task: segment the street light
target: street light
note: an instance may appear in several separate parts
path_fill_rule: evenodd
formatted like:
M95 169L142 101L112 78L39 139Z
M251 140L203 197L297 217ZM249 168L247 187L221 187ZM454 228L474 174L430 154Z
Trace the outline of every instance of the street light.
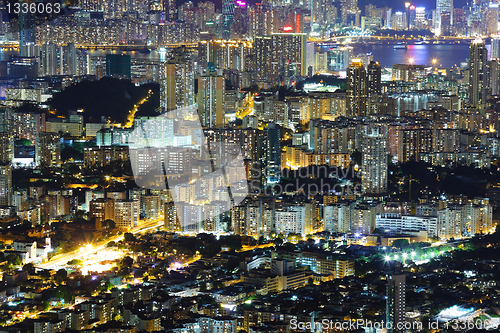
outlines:
M433 65L435 66L437 62L437 60L438 59L434 58L432 60Z
M410 65L413 65L414 59L415 58L411 57L407 60L409 60Z

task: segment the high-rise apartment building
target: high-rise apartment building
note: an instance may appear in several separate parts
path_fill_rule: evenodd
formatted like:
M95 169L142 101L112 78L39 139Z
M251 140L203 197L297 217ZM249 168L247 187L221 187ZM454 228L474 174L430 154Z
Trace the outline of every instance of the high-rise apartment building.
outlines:
M181 228L177 211L176 205L172 201L164 204L164 227L165 231L170 232L177 232L181 230L180 228Z
M479 108L483 107L486 100L486 84L487 70L486 66L487 56L487 50L484 41L480 39L477 39L470 43L469 72L469 106L473 108Z
M436 36L437 35L441 35L442 33L442 22L441 20L443 16L443 14L449 14L450 18L449 23L451 27L453 24L453 0L436 0L436 20L434 26Z
M499 7L498 3L491 2L487 10L486 15L486 25L487 35L489 35L498 36L499 12Z
M406 274L399 274L397 275L392 275L388 276L387 289L386 312L386 318L387 332L394 333L405 332L404 326L406 319Z
M362 142L362 182L363 192L370 194L376 194L385 193L387 190L387 170L388 166L387 155L387 137L384 135L379 133L378 129L373 129L373 131L364 135Z
M0 132L0 165L5 165L10 164L13 159L14 155L14 143L13 138L11 134L6 132Z
M174 21L177 19L176 14L177 14L176 7L176 1L174 0L162 0L161 2L164 13L163 17L163 21Z
M163 111L170 111L189 106L194 104L194 64L191 53L187 51L185 47L180 47L174 50L173 55L169 60L161 64L160 69L160 105ZM177 114L176 117L182 118L184 115Z
M366 71L364 66L359 59L353 59L351 65L347 67L347 116L353 117L362 116L366 115L367 87L367 82Z
M497 38L492 38L491 41L490 56L491 60L496 59L500 59L500 37L495 37Z
M377 61L372 61L368 64L367 69L367 93L369 97L380 94L381 92L381 66L379 62Z
M267 159L267 168L266 166L267 174L267 183L275 183L279 182L280 178L281 170L281 144L280 129L275 127L277 126L273 123L269 123L267 130L267 147L266 151Z
M463 228L466 236L473 237L477 234L486 234L490 232L493 226L492 211L492 207L487 203L467 203L465 210L466 214L465 215L466 219Z
M74 43L69 43L66 45L61 45L59 54L60 62L60 73L58 74L65 75L78 75L78 60L78 53ZM129 71L129 78L130 76L130 69ZM126 55L121 57L127 57ZM130 60L130 56L129 57Z
M256 71L259 79L265 80L295 76L304 76L307 74L306 61L306 34L302 33L273 33L272 36L257 36L254 43L255 55Z
M256 36L254 40L255 65L257 76L261 79L266 79L271 73L271 57L273 45L271 36Z
M438 211L438 237L445 239L455 238L456 239L463 237L463 223L466 212L464 206L452 206Z
M60 137L57 133L41 132L37 134L35 145L35 162L38 166L43 167L56 167L60 166L61 162L61 154Z
M491 93L491 95L496 96L500 95L500 58L493 59L492 57L492 60L488 62L489 74L489 86Z
M36 19L35 14L29 11L25 12L21 10L18 15L19 33L19 55L22 57L31 57L35 56L33 50L36 45Z
M354 49L350 46L346 46L344 47L334 48L328 51L327 56L327 69L330 71L337 71L346 70L350 63L353 56L352 54Z
M46 76L57 75L59 66L58 51L58 47L54 43L48 42L50 43L44 43L41 47L40 68L40 72L41 76Z
M12 170L10 165L0 165L0 206L12 206Z
M198 43L198 68L208 68L210 63L216 69L232 69L242 71L246 70L245 60L251 53L253 51L252 46L253 46L252 42L240 40L203 40Z
M223 0L222 5L222 39L228 40L231 39L231 27L235 19L235 0Z
M419 161L421 153L427 153L432 152L433 148L433 130L429 129L408 129L404 130L399 130L398 135L398 150L398 162L403 163L410 161Z
M210 128L221 128L224 124L224 104L225 84L225 80L224 76L218 74L213 70L198 78L198 112L202 126Z
M117 200L114 204L114 221L117 228L124 230L128 230L134 227L138 226L139 222L140 211L139 200Z
M104 198L95 199L90 202L90 207L89 218L95 218L95 223L97 231L102 229L102 222L109 219L114 221L115 217L115 203L114 199Z

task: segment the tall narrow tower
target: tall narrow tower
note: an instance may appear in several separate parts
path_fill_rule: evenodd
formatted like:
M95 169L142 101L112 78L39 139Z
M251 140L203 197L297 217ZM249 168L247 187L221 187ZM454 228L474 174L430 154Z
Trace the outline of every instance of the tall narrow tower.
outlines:
M406 274L401 274L397 275L391 275L388 277L387 290L386 317L387 333L397 333L404 332L404 328L406 311L406 301L405 297L406 291Z
M381 66L379 62L377 61L371 61L367 67L368 71L367 76L367 92L369 97L380 94L381 92Z
M8 206L12 205L12 170L10 165L1 165L0 168L0 206Z
M223 0L222 8L223 28L222 35L222 39L227 40L231 39L231 25L233 24L234 20L235 4L235 0Z
M351 117L362 116L366 116L367 85L367 80L365 68L360 59L352 59L352 64L347 67L347 116Z
M36 38L35 15L29 11L25 13L21 10L18 17L19 27L19 55L22 57L29 57L34 56L33 52L36 42Z
M224 101L225 81L224 76L219 75L213 70L209 70L208 73L198 78L198 111L201 121L202 127L213 128L221 128L224 124L224 111L223 107Z
M267 153L266 151L267 159L267 183L271 184L279 182L280 178L281 164L281 148L280 133L280 129L276 127L274 123L269 123L267 130Z
M194 104L194 63L191 53L187 51L185 47L181 47L174 49L173 56L167 61L160 64L160 105L163 111L170 111L189 106ZM183 115L175 115L179 117Z
M387 192L387 170L388 166L387 159L387 137L379 133L378 129L373 129L371 133L364 134L362 148L362 182L363 192L369 194L379 194Z
M469 105L473 108L480 108L484 105L486 98L486 72L487 50L484 41L480 39L475 39L470 45L469 70Z

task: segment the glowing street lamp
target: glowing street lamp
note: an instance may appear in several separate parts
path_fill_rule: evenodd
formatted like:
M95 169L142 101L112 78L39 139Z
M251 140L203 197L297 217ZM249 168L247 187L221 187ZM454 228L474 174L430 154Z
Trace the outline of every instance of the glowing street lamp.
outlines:
M434 58L432 60L433 65L435 66L437 62L437 60L438 59Z
M390 261L391 260L390 256L386 256L384 257L385 261Z
M416 256L416 252L414 251L412 251L411 254L412 257L415 257Z
M402 255L405 260L408 256L408 254L407 253L403 253L403 255Z
M411 56L408 60L410 65L413 65L414 61L414 58L412 57Z

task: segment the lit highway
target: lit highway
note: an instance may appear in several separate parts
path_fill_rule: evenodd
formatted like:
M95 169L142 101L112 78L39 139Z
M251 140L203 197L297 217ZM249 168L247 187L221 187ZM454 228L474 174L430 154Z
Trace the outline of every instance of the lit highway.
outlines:
M238 117L236 118L242 119L247 116L253 114L254 110L254 99L257 94L252 94L251 96L245 104L245 105L238 110L236 116Z
M66 265L68 261L75 259L81 259L92 255L106 248L106 245L110 242L118 242L124 239L124 234L120 234L109 238L104 241L99 242L95 244L89 245L69 253L57 255L50 260L36 265L35 266L40 269L57 269L62 268ZM155 229L163 225L164 221L163 217L154 220L143 222L143 224L136 228L130 231L130 233L135 234L142 233L150 230ZM106 257L101 259L106 260Z

